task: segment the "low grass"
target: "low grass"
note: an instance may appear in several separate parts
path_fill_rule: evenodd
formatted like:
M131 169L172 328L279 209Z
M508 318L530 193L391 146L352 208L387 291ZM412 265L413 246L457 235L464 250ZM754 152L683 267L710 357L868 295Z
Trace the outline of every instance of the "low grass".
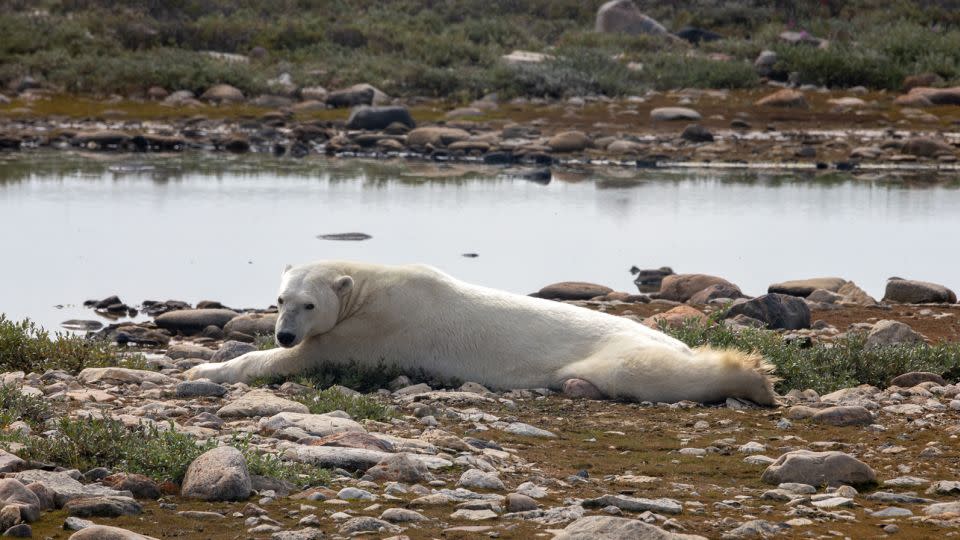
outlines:
M369 419L379 421L387 421L397 415L392 408L384 404L375 398L362 395L349 395L337 388L327 388L327 389L300 395L296 397L297 401L307 406L311 414L322 414L338 410L346 412L355 420Z
M6 436L5 442L16 442L24 447L16 452L22 458L85 471L97 467L104 467L114 471L143 474L158 481L181 482L191 462L205 452L218 446L215 440L200 441L189 435L170 429L160 429L156 426L142 425L132 429L113 419L75 419L63 417L53 425L54 434L46 436ZM252 447L248 436L236 436L228 443L244 453L250 473L289 481L299 486L325 485L330 481L328 472L309 465L287 462Z
M86 338L62 333L51 334L27 319L18 322L7 319L5 315L0 314L0 372L15 371L42 373L49 369L60 369L75 373L85 368L92 367L121 366L125 367L142 368L142 362L136 357L122 357L117 349L106 341Z
M892 378L909 371L931 371L952 379L960 376L960 344L904 345L874 348L866 348L866 335L855 333L829 343L817 343L808 347L799 341L785 342L779 333L758 329L745 329L733 330L718 322L723 314L715 314L705 323L690 322L666 329L667 333L693 347L706 345L719 348L729 348L758 352L776 366L776 375L781 379L776 388L781 394L790 390L811 388L822 394L862 384L886 387Z

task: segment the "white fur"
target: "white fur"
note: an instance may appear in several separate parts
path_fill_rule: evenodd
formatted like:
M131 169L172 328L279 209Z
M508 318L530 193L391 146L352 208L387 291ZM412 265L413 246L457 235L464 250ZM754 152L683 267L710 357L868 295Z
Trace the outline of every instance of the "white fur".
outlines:
M569 378L586 379L611 398L673 402L685 399L710 403L730 397L746 398L762 404L774 403L769 367L758 357L736 351L692 350L678 340L630 320L558 302L508 293L459 281L429 266L387 266L339 261L324 261L286 269L280 288L281 307L276 331L295 334L293 347L249 353L226 363L200 365L188 372L189 378L205 378L218 382L248 381L261 376L283 376L305 372L322 364L353 361L371 367L383 362L409 369L420 369L440 377L474 381L499 389L547 387L558 388Z

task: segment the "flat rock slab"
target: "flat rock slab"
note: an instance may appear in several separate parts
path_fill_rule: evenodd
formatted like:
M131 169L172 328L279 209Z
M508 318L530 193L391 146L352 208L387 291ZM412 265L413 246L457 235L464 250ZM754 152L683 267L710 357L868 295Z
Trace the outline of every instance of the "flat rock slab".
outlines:
M26 484L37 482L43 485L53 493L56 506L63 506L70 500L87 497L127 497L132 498L132 492L114 490L98 484L82 484L65 473L39 470L30 470L15 474L15 478Z
M79 373L78 378L82 383L89 384L103 382L114 384L140 384L144 382L148 382L160 385L172 384L178 382L174 378L152 371L115 367L107 367L105 368L86 368Z
M820 410L811 416L811 420L816 423L827 424L835 426L865 425L869 425L873 423L873 418L871 413L863 407L859 406L836 406Z
M313 465L325 468L335 468L339 467L348 470L356 470L365 471L394 454L373 450L337 447L299 446L286 449L284 455L285 459ZM440 469L452 466L454 464L448 460L434 456L409 454L410 458L415 461L419 461L429 469Z
M186 335L192 335L200 333L209 326L215 326L222 329L227 323L239 314L235 311L227 309L192 309L172 311L162 314L155 319L155 323L160 327L169 331Z
M68 540L159 540L154 537L145 536L122 528L100 525L90 525L92 526L86 527L70 536Z
M682 505L676 500L664 498L656 499L638 498L620 495L613 495L609 494L593 499L588 499L583 502L583 506L589 508L601 508L609 506L615 506L623 510L635 512L651 511L659 513L674 514L680 514L682 511Z
M306 414L310 411L304 404L276 396L268 390L252 390L243 396L219 409L217 416L224 418L272 416L282 412L289 412Z
M212 397L222 397L228 392L227 388L219 384L208 381L200 380L195 380L191 381L185 381L178 383L175 390L177 398Z
M300 429L312 436L323 437L345 432L360 432L365 433L366 431L360 424L352 420L324 414L312 414L304 412L280 412L268 418L261 419L258 425L261 431L268 433L274 433L283 429L292 427Z
M588 516L576 520L556 535L552 540L707 540L703 536L673 533L635 519L607 516Z
M768 293L776 293L802 297L807 297L816 290L821 289L836 293L841 287L847 283L845 279L837 277L824 277L822 278L815 278L798 280L794 280L773 284L768 287Z
M523 423L519 422L513 422L506 426L503 431L517 435L548 438L554 438L557 436L552 432Z
M697 121L702 118L701 114L692 109L683 107L662 107L651 110L650 114L650 118L655 121Z
M96 517L119 517L129 515L136 515L142 513L143 509L139 503L130 497L100 496L102 497L89 497L77 498L67 502L65 506L70 516L83 518Z

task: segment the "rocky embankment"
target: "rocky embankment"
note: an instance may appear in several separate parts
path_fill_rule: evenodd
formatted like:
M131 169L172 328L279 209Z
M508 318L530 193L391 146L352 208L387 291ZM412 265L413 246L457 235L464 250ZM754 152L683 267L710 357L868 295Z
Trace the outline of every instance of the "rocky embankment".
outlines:
M0 524L7 535L78 539L168 537L308 539L370 535L381 538L492 537L621 538L898 537L919 538L956 533L960 518L956 439L960 430L960 387L935 373L911 372L892 379L884 388L862 385L821 395L803 387L788 391L777 408L761 409L736 399L710 407L688 402L627 404L566 398L545 388L494 392L472 381L455 388L436 388L399 377L369 396L396 411L388 420L353 418L342 410L313 415L298 396L314 391L293 382L265 387L183 380L183 371L201 363L225 361L252 349L253 336L272 330L271 313L240 313L210 302L196 310L176 301L146 305L156 318L152 324L121 324L102 331L120 342L150 344L143 357L148 369L88 368L75 376L61 371L3 374L3 383L52 403L60 416L79 419L108 417L129 426L152 425L222 445L195 459L179 485L103 468L80 471L19 459L17 442L0 455ZM854 309L903 314L954 327L956 296L943 286L897 279L890 282L879 303L851 283L836 277L773 284L767 296L737 299L727 324L778 328L785 339L830 340L842 331L827 323L810 322L812 312L827 318ZM637 273L646 288L658 279L657 293L632 295L585 283L557 283L536 293L664 326L676 317L701 316L722 299L742 297L738 287L720 278L658 270ZM292 482L251 474L243 454L228 445L238 435L248 436L257 451L332 471L329 486L304 489ZM878 347L925 339L901 322L861 322L844 331L865 330ZM30 427L18 421L6 429L30 433ZM57 438L56 430L30 435ZM118 298L106 308L122 311Z
M237 89L220 85L195 98L180 90L161 98L161 110L140 118L140 110L157 104L122 101L95 105L91 116L70 116L38 112L46 102L68 99L28 89L16 102L0 107L0 149L50 148L95 151L166 152L194 150L240 153L254 152L299 158L314 154L344 156L407 157L545 167L556 164L593 164L648 168L683 163L722 167L764 166L848 170L885 167L955 170L960 142L960 89L915 88L903 96L810 88L763 91L688 90L649 93L625 99L588 96L559 101L522 98L502 103L494 94L461 108L430 100L392 99L367 84L329 93L322 89L302 89L300 101L285 97L281 101L247 100ZM167 92L156 89L158 99Z

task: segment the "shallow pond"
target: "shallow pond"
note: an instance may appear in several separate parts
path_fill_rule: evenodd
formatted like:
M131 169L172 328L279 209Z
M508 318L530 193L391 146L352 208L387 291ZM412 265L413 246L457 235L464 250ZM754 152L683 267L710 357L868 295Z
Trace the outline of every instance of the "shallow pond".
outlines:
M855 281L873 295L882 296L885 280L893 275L960 286L955 235L960 229L960 194L954 177L906 181L888 176L873 178L803 173L608 170L591 172L557 171L547 185L507 176L496 168L390 161L273 159L253 156L25 153L0 155L0 312L14 318L31 317L51 329L68 318L97 318L81 306L83 300L117 294L130 305L146 299L217 300L234 307L264 307L272 302L283 265L323 258L345 258L388 263L423 262L466 280L525 294L557 280L595 281L619 290L636 291L628 268L670 266L679 272L702 272L727 277L749 294L761 294L772 281L835 274ZM362 241L322 240L317 235L361 232L373 237Z

